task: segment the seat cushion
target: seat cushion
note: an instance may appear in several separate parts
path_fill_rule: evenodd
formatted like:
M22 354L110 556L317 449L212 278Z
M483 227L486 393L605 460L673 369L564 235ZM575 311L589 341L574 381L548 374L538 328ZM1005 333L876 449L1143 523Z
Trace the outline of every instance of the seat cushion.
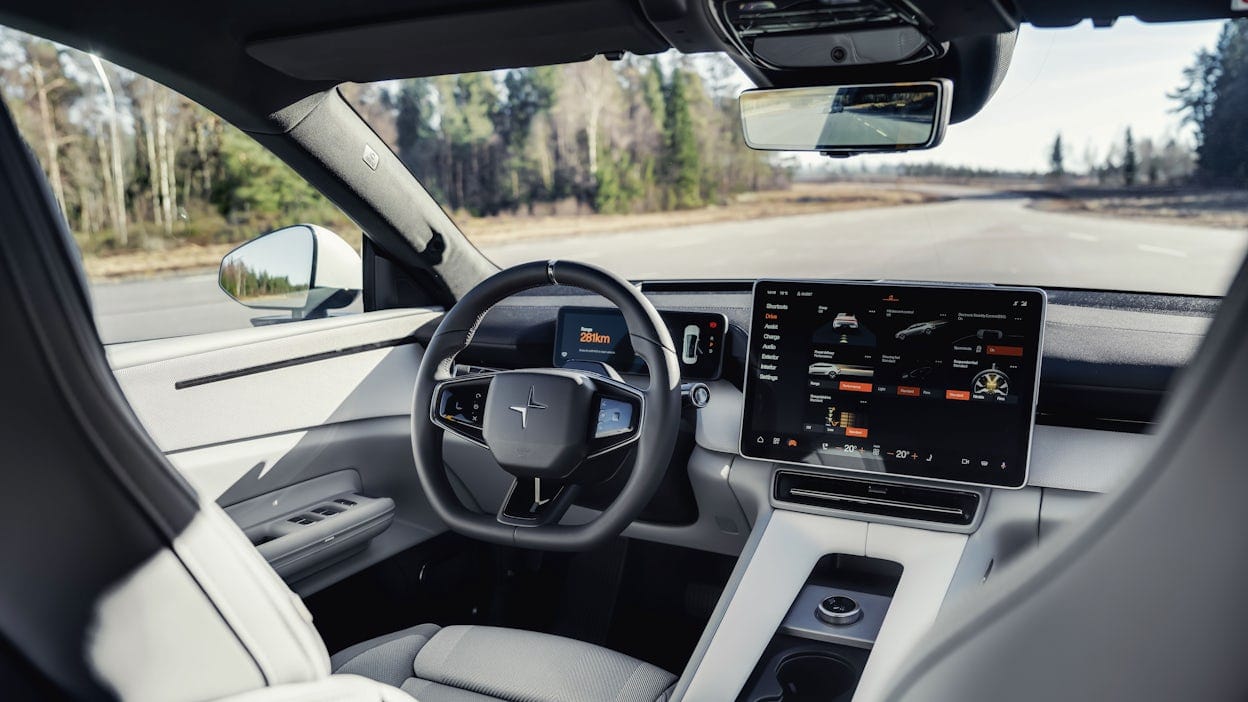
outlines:
M676 677L655 666L602 647L562 637L513 629L481 626L453 626L441 628L428 623L358 644L335 655L331 660L335 672L362 675L400 688L423 702L666 702Z

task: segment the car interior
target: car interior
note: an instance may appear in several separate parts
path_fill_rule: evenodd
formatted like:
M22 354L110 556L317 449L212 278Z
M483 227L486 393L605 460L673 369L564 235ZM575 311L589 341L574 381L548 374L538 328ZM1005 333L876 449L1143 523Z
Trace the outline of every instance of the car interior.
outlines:
M0 23L108 58L174 88L248 133L349 215L365 233L359 255L328 229L300 224L248 241L222 259L219 286L230 298L269 315L296 308L295 322L102 346L78 252L43 172L7 110L0 115L0 354L11 397L0 426L6 506L0 513L0 696L6 699L531 701L1098 700L1242 699L1248 687L1240 662L1248 648L1248 611L1238 599L1248 568L1244 418L1248 408L1248 275L1241 270L1225 297L921 281L755 278L628 280L601 266L555 257L501 269L481 253L344 97L339 84L562 63L596 56L725 53L763 90L923 83L938 126L915 141L927 147L986 107L1007 71L1019 26L1060 27L1132 16L1155 23L1228 18L1246 10L1224 0L833 0L785 3L726 0L441 1L139 3L63 1L0 6ZM303 261L303 293L248 286L256 266L290 258ZM871 147L817 142L803 147L837 157ZM829 23L800 30L778 8ZM853 51L827 54L828 36L844 37ZM361 314L326 315L357 300Z

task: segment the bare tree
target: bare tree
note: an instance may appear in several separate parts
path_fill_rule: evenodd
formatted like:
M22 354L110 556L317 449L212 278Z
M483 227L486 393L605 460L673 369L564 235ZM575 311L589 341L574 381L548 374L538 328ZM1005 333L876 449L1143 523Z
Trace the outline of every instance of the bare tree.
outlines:
M171 135L170 114L174 108L169 90L157 87L155 104L156 158L163 224L166 236L171 234L176 208L176 179L174 155L176 151L176 142Z
M91 54L90 59L101 80L110 110L108 124L111 158L103 163L111 163L111 210L119 244L124 247L128 244L127 216L125 202L125 184L121 158L121 145L118 114L119 110L109 79L98 56ZM104 153L102 149L101 154L103 160Z
M604 113L620 95L620 86L610 63L601 56L590 61L567 65L563 73L566 88L573 92L564 94L569 99L567 104L577 116L586 136L587 163L589 175L595 179L598 173L599 143Z
M149 195L151 200L153 223L159 229L164 229L163 214L157 180L157 170L156 117L156 96L157 86L152 82L140 79L136 83L140 89L135 91L135 100L139 108L148 174Z
M60 141L56 125L55 112L51 95L66 85L67 80L63 75L45 76L43 62L45 54L51 53L50 66L57 66L58 52L51 44L29 46L28 53L32 73L42 141L46 152L46 164L54 195L63 216L66 216L64 180L61 172L59 151Z

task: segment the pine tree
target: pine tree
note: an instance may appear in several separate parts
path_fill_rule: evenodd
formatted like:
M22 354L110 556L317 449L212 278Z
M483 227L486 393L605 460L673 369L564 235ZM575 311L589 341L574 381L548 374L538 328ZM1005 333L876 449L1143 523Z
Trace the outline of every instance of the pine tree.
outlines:
M507 97L499 104L495 117L496 129L505 150L504 163L503 206L509 209L532 205L534 201L544 197L549 186L545 174L549 169L547 147L534 133L534 123L548 114L554 102L557 80L556 67L539 67L512 70L507 72L503 82Z
M665 103L664 96L663 75L660 63L657 57L652 58L644 75L642 86L643 98L657 124L663 124L665 117Z
M1122 170L1124 182L1127 187L1132 187L1136 184L1138 173L1138 160L1132 131L1129 126L1126 131L1125 140L1125 151L1122 164Z
M1050 157L1050 175L1060 179L1065 175L1064 164L1063 145L1060 131L1056 136L1052 146Z
M1185 113L1185 119L1195 127L1197 143L1198 173L1206 181L1248 183L1248 131L1244 125L1244 115L1248 113L1248 17L1226 22L1223 27L1216 46L1212 52L1203 50L1198 53L1192 65L1184 70L1185 84L1169 96L1180 102L1179 110Z
M665 145L665 172L669 189L668 208L683 209L699 207L704 203L700 192L701 180L701 169L696 136L690 106L687 81L683 70L678 67L673 71L666 97L666 118L664 127Z
M400 159L412 173L422 180L424 186L436 200L444 200L446 195L445 173L437 167L436 160L438 154L436 130L432 126L435 121L434 88L430 80L426 78L404 80L395 92L388 98L395 112L395 148Z

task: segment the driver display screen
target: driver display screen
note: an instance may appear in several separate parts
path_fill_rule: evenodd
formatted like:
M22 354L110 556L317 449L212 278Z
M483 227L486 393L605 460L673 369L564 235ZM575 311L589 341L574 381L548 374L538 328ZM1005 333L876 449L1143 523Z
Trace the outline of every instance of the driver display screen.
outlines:
M1042 290L1028 288L920 286L916 285L758 281L754 290L741 444L741 455L753 458L1003 487L1020 487L1025 484L1040 360L1041 339L1046 298Z

